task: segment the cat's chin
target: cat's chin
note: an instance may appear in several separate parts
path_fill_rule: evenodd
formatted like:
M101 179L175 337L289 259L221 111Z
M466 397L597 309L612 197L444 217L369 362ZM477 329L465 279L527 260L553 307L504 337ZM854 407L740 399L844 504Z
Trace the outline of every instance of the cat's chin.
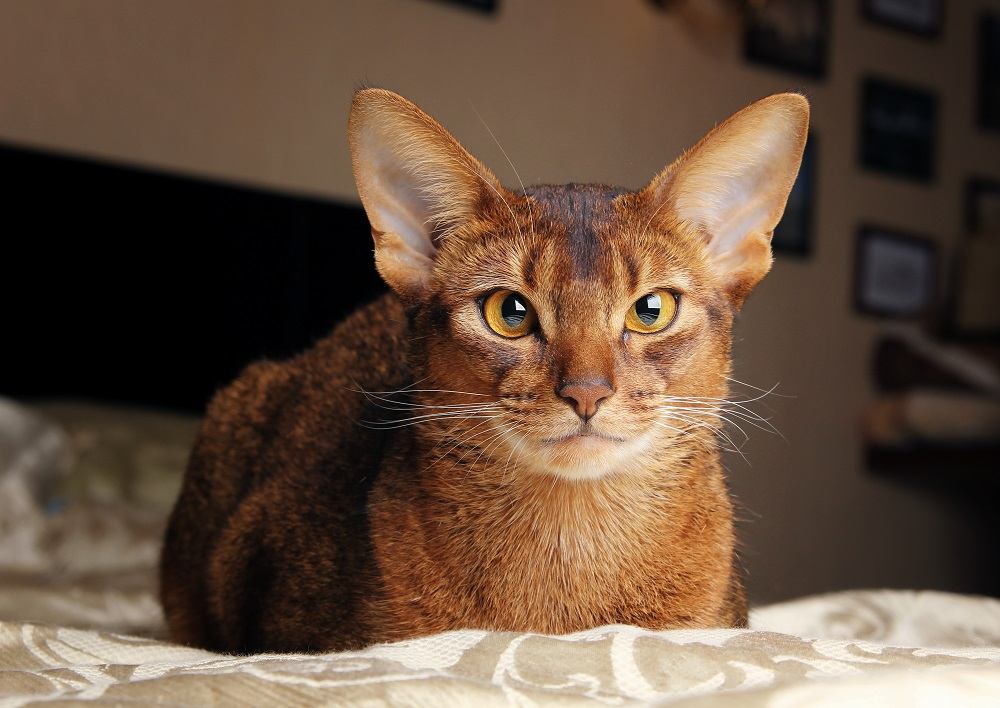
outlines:
M594 480L621 471L627 467L627 463L643 445L642 440L627 440L609 435L590 433L575 433L542 440L528 457L529 466L536 472L553 475L568 480Z

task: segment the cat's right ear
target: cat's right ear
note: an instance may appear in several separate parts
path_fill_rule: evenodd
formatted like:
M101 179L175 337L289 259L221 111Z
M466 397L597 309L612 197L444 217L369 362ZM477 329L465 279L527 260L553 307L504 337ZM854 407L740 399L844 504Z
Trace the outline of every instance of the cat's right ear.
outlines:
M785 93L761 99L735 114L711 131L697 144L656 177L645 189L658 211L674 218L687 232L703 240L709 258L733 304L738 308L755 285L770 269L772 259L770 245L772 234L781 217L800 166L809 123L809 104L801 94Z
M463 148L442 126L412 103L391 91L369 88L355 92L349 123L349 137L355 182L371 225L375 246L376 267L383 278L405 301L418 302L426 292L432 271L434 255L440 242L465 220L473 216L493 194L502 189L493 174Z

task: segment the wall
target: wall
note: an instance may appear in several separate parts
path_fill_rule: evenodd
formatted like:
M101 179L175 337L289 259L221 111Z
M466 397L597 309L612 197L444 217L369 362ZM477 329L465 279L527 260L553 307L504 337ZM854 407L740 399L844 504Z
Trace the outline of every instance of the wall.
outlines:
M525 182L600 181L638 187L715 122L754 98L792 88L810 95L819 143L817 232L814 257L804 261L781 259L747 306L737 329L737 377L760 386L780 385L792 398L771 398L776 423L787 439L756 433L744 450L752 465L730 458L731 482L743 506L745 563L749 567L751 596L760 601L849 586L970 587L978 559L963 556L971 532L959 508L946 500L871 477L862 466L857 421L871 395L867 366L878 323L855 316L849 307L853 240L856 224L869 220L951 241L958 234L963 180L972 173L1000 178L1000 141L973 130L974 19L983 7L1000 11L1000 0L948 3L945 35L931 42L867 24L859 17L858 2L834 2L830 77L820 82L745 64L740 58L737 21L727 0L678 0L668 12L643 1L501 0L501 13L491 18L426 0L304 1L276 3L265 0L127 2L51 0L0 3L0 139L336 198L355 199L344 135L351 89L361 81L392 88L420 102L511 184L517 182L475 112L493 128ZM942 98L938 180L930 187L863 173L856 167L859 77L869 70L933 88ZM368 238L360 234L331 234L331 238Z

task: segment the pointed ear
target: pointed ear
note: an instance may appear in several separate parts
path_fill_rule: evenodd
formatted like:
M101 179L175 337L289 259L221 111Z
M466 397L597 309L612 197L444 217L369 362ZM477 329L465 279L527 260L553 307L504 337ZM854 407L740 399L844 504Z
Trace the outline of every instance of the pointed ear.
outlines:
M705 239L710 259L734 305L738 307L771 266L770 238L781 217L799 168L808 130L809 108L807 100L799 94L788 93L771 96L758 101L732 116L709 133L697 144L654 179L646 188L656 208L676 219L682 228Z
M483 202L502 189L494 176L462 147L443 127L413 104L395 93L380 89L363 89L355 93L349 123L349 137L355 181L370 222L375 243L376 267L383 278L405 301L419 300L427 288L438 244L457 226L483 207Z

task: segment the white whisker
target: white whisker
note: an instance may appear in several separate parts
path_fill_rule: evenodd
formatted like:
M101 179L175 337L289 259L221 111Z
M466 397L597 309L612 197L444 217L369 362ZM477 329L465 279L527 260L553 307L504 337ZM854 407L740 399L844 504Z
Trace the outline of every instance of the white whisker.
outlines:
M764 389L728 376L723 377L728 381L749 388L753 389L768 395L773 395L786 398L795 398L795 395L776 393L776 389L780 386L780 382L776 383L769 389Z
M526 196L526 189L522 179L510 158L502 146L494 132L473 104L473 109L482 124L488 132L509 165L520 185L522 194ZM529 209L530 230L533 237L535 233L534 226L534 218Z
M490 416L480 415L469 415L458 413L442 413L438 414L431 414L396 420L380 421L361 420L357 422L364 427L384 430L402 428L438 420L450 420L454 419L469 420L476 420L500 417L502 413Z

